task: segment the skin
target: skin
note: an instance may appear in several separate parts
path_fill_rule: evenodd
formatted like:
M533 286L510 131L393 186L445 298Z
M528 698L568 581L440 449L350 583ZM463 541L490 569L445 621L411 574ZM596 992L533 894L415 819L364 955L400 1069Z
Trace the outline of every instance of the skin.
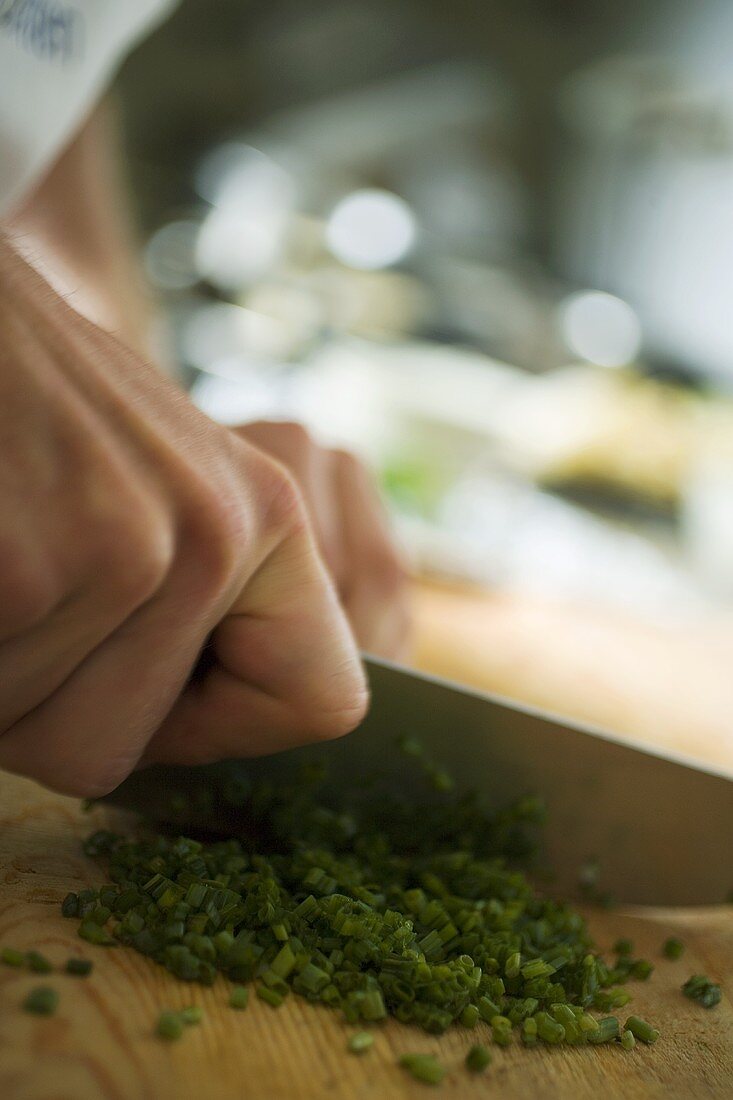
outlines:
M367 692L357 646L392 657L404 652L407 626L403 571L369 475L353 456L319 447L299 425L257 423L233 431L211 422L150 362L146 299L137 292L128 234L106 207L116 176L95 118L39 187L0 229L0 436L3 448L0 480L0 765L68 793L93 796L108 792L136 767L149 762L195 763L267 752L342 735L359 723L367 707Z

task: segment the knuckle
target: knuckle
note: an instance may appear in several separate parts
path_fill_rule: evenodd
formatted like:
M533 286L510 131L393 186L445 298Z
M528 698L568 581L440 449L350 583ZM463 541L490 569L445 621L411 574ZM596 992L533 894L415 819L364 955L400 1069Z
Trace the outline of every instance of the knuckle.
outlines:
M56 606L61 596L53 570L49 568L33 554L28 554L27 548L0 541L0 632L6 636L27 629L44 619Z
M345 449L337 448L332 451L333 457L342 468L344 472L352 474L362 474L365 469L361 460L352 452Z
M266 526L277 532L284 531L290 532L305 529L308 523L306 510L300 490L295 480L285 468L274 462L270 461L263 480L263 514Z
M392 593L401 593L405 588L408 581L408 575L406 567L397 554L390 549L377 555L375 565L375 573L379 580L382 589Z
M278 534L295 526L304 526L307 522L306 511L301 492L294 477L286 466L276 458L256 448L245 445L236 452L239 500L243 497L251 502L250 534L256 528L266 533L273 531Z
M297 422L284 422L279 425L279 429L287 442L289 448L294 454L301 455L305 454L315 447L315 443L309 431L301 424Z
M126 608L134 608L143 604L157 592L164 582L171 568L174 556L173 530L149 509L123 508L97 532L97 554L101 559L107 581L117 600Z
M393 596L397 596L405 591L408 581L408 570L394 546L386 539L372 545L370 549L366 550L364 555L365 569L365 581L381 593Z
M221 485L203 484L189 486L187 506L182 517L182 552L190 566L189 572L195 580L188 588L194 588L204 602L215 601L228 589L238 572L244 551L251 539L251 526L247 521L245 498L232 491L223 481Z
M208 607L222 599L241 578L243 569L250 568L266 555L271 545L308 521L297 485L283 466L270 457L250 448L234 452L234 461L221 468L217 478L204 477L192 471L187 474L185 494L179 504L178 528L179 536L177 565L185 570L190 595Z

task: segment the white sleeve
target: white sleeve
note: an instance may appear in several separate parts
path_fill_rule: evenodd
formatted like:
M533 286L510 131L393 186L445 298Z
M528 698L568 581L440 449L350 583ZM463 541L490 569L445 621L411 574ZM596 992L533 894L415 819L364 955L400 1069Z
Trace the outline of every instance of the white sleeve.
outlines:
M0 215L9 210L44 173L75 132L104 89L118 65L137 40L164 18L179 0L0 0Z

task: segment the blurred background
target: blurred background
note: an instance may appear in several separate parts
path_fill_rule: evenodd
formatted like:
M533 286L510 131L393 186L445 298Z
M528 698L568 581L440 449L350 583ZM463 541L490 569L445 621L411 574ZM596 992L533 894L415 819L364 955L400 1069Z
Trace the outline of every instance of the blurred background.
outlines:
M268 417L300 419L322 439L355 448L373 464L417 574L450 586L423 592L422 615L455 631L454 648L469 649L479 683L636 732L681 722L678 674L686 676L684 726L675 743L693 752L708 714L713 737L731 746L728 656L733 638L733 213L733 6L726 0L481 0L185 0L172 19L130 57L117 82L147 270L165 307L173 358L197 405L225 423ZM589 677L606 676L616 708L564 702ZM654 717L638 728L646 699ZM542 677L568 684L561 696Z

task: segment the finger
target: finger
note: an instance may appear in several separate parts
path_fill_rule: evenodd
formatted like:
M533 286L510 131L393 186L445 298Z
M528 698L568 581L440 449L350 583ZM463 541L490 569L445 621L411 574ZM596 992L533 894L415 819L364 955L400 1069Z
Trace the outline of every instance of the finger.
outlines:
M342 596L344 606L360 645L367 652L394 659L405 658L408 645L410 620L405 567L401 561L389 532L385 511L374 483L366 468L352 455L346 452L334 451L332 472L335 497L339 504L342 552L347 563L348 577Z
M73 449L66 449L66 474L75 484L73 508L70 512L62 506L68 498L51 484L47 500L35 500L26 515L13 519L15 545L27 548L21 574L8 577L4 567L4 590L12 598L11 589L22 590L21 603L26 602L26 622L5 615L8 599L4 599L3 618L9 628L0 642L0 730L6 730L57 690L78 665L155 593L172 555L167 524L161 525L160 510L146 491L137 491L127 482L113 446L108 445L103 455L87 448L86 469L76 468Z
M0 736L0 767L32 776L51 787L68 793L94 796L113 789L134 767L147 741L168 712L184 684L208 631L205 623L191 623L184 590L175 585L165 599L141 600L142 605L81 661L53 693ZM158 588L160 577L149 588Z
M244 591L242 597L213 635L212 643L217 662L200 683L189 685L149 747L146 759L198 763L233 756L254 756L344 734L356 726L365 712L367 697L365 676L354 641L330 580L306 529L289 536L275 551Z
M308 512L321 555L340 592L343 586L345 565L341 551L338 512L334 498L331 471L332 457L329 451L316 444L306 429L298 423L258 421L236 429L237 434L278 460L294 478L300 490Z
M367 698L363 670L347 624L306 526L284 539L251 579L212 638L217 663L200 682L181 692L213 625L209 616L192 621L189 601L180 577L168 583L161 596L140 609L75 671L53 695L0 738L0 764L11 771L29 772L46 784L69 793L100 794L112 789L136 766L153 734L159 730L147 758L186 763L262 753L348 732L363 716Z

